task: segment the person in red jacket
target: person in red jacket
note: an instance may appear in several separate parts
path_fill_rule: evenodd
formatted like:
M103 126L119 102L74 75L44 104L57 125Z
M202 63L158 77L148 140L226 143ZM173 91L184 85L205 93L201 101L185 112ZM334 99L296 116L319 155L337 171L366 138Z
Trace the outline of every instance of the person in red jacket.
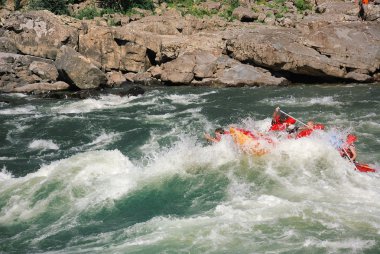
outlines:
M316 130L324 130L325 128L325 126L321 124L317 124L313 121L308 121L306 125L305 126L300 128L298 133L297 134L296 138L300 138L309 136L310 135Z
M213 137L209 134L208 133L204 133L204 136L208 141L216 143L220 141L223 135L229 134L229 132L224 130L223 128L216 128L214 132L215 136L216 137Z
M355 142L357 141L357 137L356 136L352 134L348 134L346 140L346 141L341 148L341 156L346 158L349 157L349 158L352 162L356 162L357 154L356 149L354 143Z
M269 130L270 131L287 131L288 133L292 133L296 131L297 131L297 127L295 127L296 120L293 118L286 115L281 112L279 107L277 107L274 112L272 118L271 126Z

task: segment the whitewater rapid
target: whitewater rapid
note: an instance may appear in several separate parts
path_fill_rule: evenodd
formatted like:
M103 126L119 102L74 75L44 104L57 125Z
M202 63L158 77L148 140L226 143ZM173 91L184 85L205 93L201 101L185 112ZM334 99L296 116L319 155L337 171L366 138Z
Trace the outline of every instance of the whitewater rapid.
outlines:
M350 102L338 93L325 95L327 89L323 87L310 96L286 94L280 88L277 95L271 90L254 89L209 91L179 90L150 92L143 97L124 98L111 95L93 99L55 103L27 101L13 109L4 105L0 112L5 128L1 137L8 146L1 149L0 196L0 248L6 253L187 253L375 253L380 249L380 200L379 173L363 173L356 171L351 163L340 156L330 138L353 132L359 136L360 160L379 166L379 111L373 106L377 97L368 100L368 108L357 108L354 116L351 110L356 101ZM241 151L228 134L217 144L206 143L202 135L220 126L227 128L231 126L265 132L270 124L270 116L274 106L279 104L289 108L288 112L302 119L314 118L326 124L327 130L306 138L296 140L271 134L276 143L269 153L262 156L252 156ZM63 128L70 132L58 132Z

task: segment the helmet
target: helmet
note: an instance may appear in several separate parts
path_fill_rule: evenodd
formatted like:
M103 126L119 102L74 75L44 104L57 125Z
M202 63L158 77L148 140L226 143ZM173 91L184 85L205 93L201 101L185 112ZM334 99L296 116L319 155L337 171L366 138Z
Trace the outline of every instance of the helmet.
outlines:
M352 134L348 134L347 137L347 141L346 139L347 143L351 144L357 141L357 137L356 136Z

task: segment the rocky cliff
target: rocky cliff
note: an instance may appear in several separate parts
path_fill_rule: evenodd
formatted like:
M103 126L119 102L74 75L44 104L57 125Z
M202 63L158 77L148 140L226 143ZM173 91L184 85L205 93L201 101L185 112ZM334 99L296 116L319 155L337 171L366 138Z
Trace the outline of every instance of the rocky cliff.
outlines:
M285 85L294 82L320 82L324 81L345 82L380 82L380 6L370 1L367 11L367 21L362 21L357 15L357 7L354 3L335 0L319 4L310 11L301 16L295 12L291 15L274 18L265 14L263 7L247 1L247 8L235 8L234 15L238 20L230 22L217 16L199 18L189 15L182 16L180 12L166 7L156 14L134 19L120 15L111 17L118 26L110 26L107 17L93 20L80 20L67 16L58 16L48 11L1 11L0 26L0 90L4 92L19 92L44 91L73 88L78 89L91 89L103 86L117 86L127 81L148 85L241 86L274 85ZM204 8L223 8L212 2L204 2ZM286 2L290 9L293 2Z

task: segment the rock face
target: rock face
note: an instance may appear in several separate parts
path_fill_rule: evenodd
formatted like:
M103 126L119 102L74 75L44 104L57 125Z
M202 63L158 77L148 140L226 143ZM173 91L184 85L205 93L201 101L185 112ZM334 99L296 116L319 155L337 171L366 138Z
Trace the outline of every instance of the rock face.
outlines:
M126 80L145 85L167 84L174 85L250 86L265 85L283 85L306 77L314 80L337 81L377 82L380 78L380 6L369 3L367 13L367 21L360 21L357 16L357 6L350 2L343 2L339 0L319 1L313 12L309 10L301 15L293 2L287 1L280 6L270 7L251 0L239 0L241 7L235 9L233 15L241 21L259 21L254 23L234 21L228 22L217 15L211 17L197 18L190 15L182 16L178 10L167 8L166 2L156 6L158 15L129 17L114 14L100 17L95 20L79 20L65 16L57 16L47 11L13 12L4 9L0 10L0 52L0 91L23 91L53 89L64 89L64 84L56 85L56 81L64 81L73 87L81 89L93 89L106 84L110 87L122 85ZM226 12L225 4L221 2L206 1L199 8L211 12ZM112 19L118 26L110 26L106 22ZM12 10L12 1L6 1L7 8Z
M102 85L107 83L107 79L105 74L101 70L91 63L89 59L83 56L71 48L63 45L60 51L57 56L55 63L60 74L63 80L64 80L71 85L75 85L77 87L81 89L90 89L97 88Z
M79 34L77 29L70 26L61 21L59 18L50 12L46 11L33 11L22 13L16 12L8 15L5 19L3 26L6 30L3 36L11 39L18 51L23 54L41 57L51 59L55 59L56 56L59 49L63 44L71 47L76 48L78 44L78 38Z
M259 29L252 31L243 31L237 36L227 42L227 50L230 56L239 61L248 62L261 66L274 71L281 71L324 78L332 78L351 79L359 81L370 81L375 73L379 71L380 63L380 30L378 24L368 24L364 26L361 24L344 24L340 25L328 25L312 27L303 33L293 29Z
M287 80L284 78L277 78L272 76L270 72L264 69L255 67L245 64L243 64L226 56L221 56L217 57L205 51L197 51L187 53L170 62L163 64L162 72L158 76L162 81L171 83L172 84L189 84L198 86L202 85L223 86L247 86L270 85L283 85L287 84Z
M37 57L8 53L0 53L0 91L7 92L18 92L22 90L26 92L31 91L31 87L44 90L48 90L49 86L52 90L63 89L68 89L61 84L51 85L56 82L58 77L58 72L52 60ZM25 87L33 83L33 86Z
M116 69L122 71L140 72L144 71L150 67L149 59L147 56L147 47L142 42L138 43L139 38L134 33L120 29L105 27L90 27L85 33L80 35L80 43L79 52L90 59L96 65L106 70Z

